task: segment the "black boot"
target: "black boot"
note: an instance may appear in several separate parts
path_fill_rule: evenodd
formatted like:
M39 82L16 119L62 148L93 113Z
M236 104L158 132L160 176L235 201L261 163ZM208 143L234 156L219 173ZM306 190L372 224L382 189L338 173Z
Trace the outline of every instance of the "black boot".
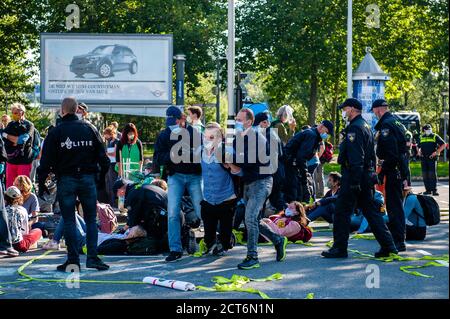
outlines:
M396 241L395 245L396 249L398 252L402 252L406 251L406 246L405 242L399 242L397 243Z
M320 254L324 257L327 258L347 258L348 256L347 250L340 249L338 248L332 247L328 251L324 251Z
M79 262L73 262L67 261L63 264L56 267L57 271L64 272L72 272L76 270L78 270L79 273L81 269L80 264Z
M94 268L100 271L108 270L109 268L109 266L102 261L99 257L88 257L86 263L86 267L89 268Z
M374 254L375 258L382 258L389 257L391 253L392 254L396 254L398 253L397 249L393 248L381 248L379 251Z

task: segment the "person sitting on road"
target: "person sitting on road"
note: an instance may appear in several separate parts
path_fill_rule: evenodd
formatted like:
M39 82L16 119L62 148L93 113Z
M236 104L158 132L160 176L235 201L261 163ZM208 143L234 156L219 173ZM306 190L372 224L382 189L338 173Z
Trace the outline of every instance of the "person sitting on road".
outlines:
M416 196L412 191L412 189L407 189L403 191L404 201L403 203L406 221L406 240L424 240L426 236L426 223L424 217L424 212L421 205Z
M5 193L6 210L8 218L8 224L14 249L21 253L28 251L32 245L33 245L42 237L42 231L39 229L30 229L28 219L28 214L25 208L21 206L23 202L23 197L19 189L14 186L10 186Z
M351 231L355 232L359 234L371 232L367 219L365 218L360 210L357 210L351 217ZM375 204L378 210L383 216L385 223L388 223L389 220L388 215L386 212L385 200L382 192L376 190L374 194L374 198Z
M329 190L323 198L309 205L306 205L305 208L309 220L313 221L320 217L324 219L329 223L333 223L333 217L335 208L334 204L337 198L339 192L341 181L341 174L337 172L331 172L328 177L327 186Z
M270 228L282 236L287 237L290 241L294 242L300 240L304 242L309 241L312 236L312 230L307 226L309 222L306 216L305 210L303 206L300 202L294 201L289 203L285 211L275 215L272 215L268 218L263 218L262 221L266 223Z
M19 189L23 197L23 203L21 206L27 210L28 216L29 226L33 228L41 228L36 225L38 221L38 214L40 209L39 206L39 202L37 197L32 191L33 186L31 180L28 176L24 175L18 175L14 181L14 185Z

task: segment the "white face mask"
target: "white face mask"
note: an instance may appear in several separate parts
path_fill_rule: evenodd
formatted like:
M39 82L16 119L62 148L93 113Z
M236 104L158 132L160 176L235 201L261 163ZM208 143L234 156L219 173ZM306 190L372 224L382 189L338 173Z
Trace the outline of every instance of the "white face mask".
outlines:
M346 111L344 110L342 110L342 117L345 122L349 121L348 120L348 117Z
M432 134L432 130L425 130L425 134L427 135L431 135Z
M214 141L209 140L205 140L204 139L203 144L205 148L205 149L210 150L214 147Z
M192 123L192 120L190 116L187 116L186 120L188 123Z
M76 115L78 119L78 120L82 120L83 118L82 114L78 113L76 113Z
M290 208L286 208L285 211L285 216L290 217L297 215L297 214L296 210L294 213Z

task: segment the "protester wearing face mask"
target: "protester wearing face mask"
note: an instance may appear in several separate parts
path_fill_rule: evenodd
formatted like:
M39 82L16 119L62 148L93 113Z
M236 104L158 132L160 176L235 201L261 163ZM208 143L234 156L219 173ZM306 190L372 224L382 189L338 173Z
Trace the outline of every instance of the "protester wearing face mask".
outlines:
M381 161L381 169L378 175L378 185L384 184L384 177L386 177L385 195L386 199L386 206L389 216L389 220L388 227L392 235L398 251L406 251L405 238L405 218L402 201L402 192L404 188L408 188L407 174L409 163L407 160L406 129L394 116L389 110L388 103L382 99L378 99L373 102L371 110L379 120L374 128L377 132L376 144L377 142L376 154L379 161Z
M335 203L337 199L339 192L341 180L341 174L337 172L331 172L328 177L327 183L328 191L323 198L311 204L305 206L308 218L313 221L320 217L324 218L328 223L333 223L333 217L335 210Z
M201 121L202 114L203 112L201 107L197 106L191 106L187 108L187 113L188 115L186 119L187 123L188 123L195 128L201 133L203 133L205 129L205 128Z
M117 145L116 150L116 170L120 178L128 179L136 182L138 177L134 175L141 172L142 172L143 160L143 151L142 142L138 138L138 134L136 126L132 123L128 123L125 127L122 133L122 137Z
M292 107L288 105L282 105L278 110L276 114L276 120L271 123L271 127L277 129L279 137L283 144L283 146L294 136L296 127L296 122L293 116L294 111Z
M287 238L279 235L269 228L264 226L260 221L261 217L260 212L262 210L264 203L271 193L273 181L270 162L264 163L261 158L261 154L265 155L267 140L262 134L252 128L254 117L253 111L247 108L242 108L236 116L236 136L233 142L234 155L233 164L237 165L241 170L244 191L243 196L246 203L245 212L245 223L247 230L247 257L237 267L246 270L260 267L257 250L258 238L260 233L269 238L274 245L276 252L276 260L280 262L285 260L286 256L286 252Z
M271 229L280 235L287 237L290 241L294 242L299 241L307 242L311 239L312 235L311 229L307 226L309 222L307 216L306 218L305 210L301 203L295 201L288 204L286 209L282 212L278 214L270 216L269 218L264 218L262 221Z
M118 175L115 170L116 162L116 157L117 153L116 151L119 140L117 137L117 132L114 126L107 126L103 132L103 137L105 141L106 145L107 155L111 162L110 167L106 176L105 185L106 192L108 197L108 202L113 208L117 207L117 205L114 192L112 190L114 183L117 179Z
M75 114L77 116L78 120L81 120L89 122L88 119L88 107L85 103L81 102L78 105L77 110Z
M15 103L11 106L12 120L2 132L2 136L7 154L8 158L6 168L6 187L12 186L14 181L17 176L22 175L30 176L33 160L40 154L36 154L33 150L33 145L36 137L34 124L25 119L25 107L19 103Z
M267 141L267 155L272 158L273 186L269 198L270 204L274 207L276 212L280 212L284 210L286 206L283 193L285 174L284 164L282 160L283 152L283 144L278 135L278 131L276 128L272 128L269 118L270 113L262 112L255 115L254 127L266 137Z
M438 134L433 133L432 128L430 124L426 124L422 129L423 133L420 139L418 146L418 154L421 158L421 162L422 174L425 187L426 191L422 194L429 195L438 196L437 189L437 161L441 152L445 149L446 145L442 138Z
M202 201L201 178L201 169L200 158L196 158L197 150L201 143L201 136L199 132L190 125L183 126L184 122L182 110L175 106L170 106L166 111L166 129L160 133L155 144L155 148L153 160L155 169L163 167L168 176L168 226L169 244L170 252L166 259L166 262L173 262L179 260L183 254L183 248L181 238L181 225L180 214L182 197L187 189L198 220L200 219L201 211L200 201ZM177 147L182 144L186 147Z
M312 195L308 186L308 176L307 161L311 160L317 153L321 142L333 133L334 126L329 120L324 120L317 126L303 130L294 135L294 137L290 139L285 148L285 154L286 176L290 177L287 181L285 192L285 200L290 201L298 200L302 202L309 202Z
M230 173L223 163L226 152L232 152L232 149L225 148L222 142L223 139L220 124L213 122L207 124L203 136L202 168L203 190L203 200L201 203L201 214L204 226L205 235L204 238L207 248L207 252L211 252L216 256L221 256L228 250L232 248L231 244L232 228L234 213L237 197L235 193L233 181ZM217 239L216 232L219 225L219 235Z

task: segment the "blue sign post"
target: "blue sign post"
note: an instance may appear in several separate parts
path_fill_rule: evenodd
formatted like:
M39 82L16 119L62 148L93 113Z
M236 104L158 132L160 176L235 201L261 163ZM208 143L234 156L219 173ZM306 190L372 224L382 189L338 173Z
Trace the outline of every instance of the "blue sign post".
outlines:
M370 111L373 100L384 98L385 94L385 82L391 78L383 71L375 60L371 53L371 49L366 47L366 55L354 73L352 78L353 82L353 97L359 99L363 106L363 111L362 115L372 128L373 128L377 120L372 111Z

